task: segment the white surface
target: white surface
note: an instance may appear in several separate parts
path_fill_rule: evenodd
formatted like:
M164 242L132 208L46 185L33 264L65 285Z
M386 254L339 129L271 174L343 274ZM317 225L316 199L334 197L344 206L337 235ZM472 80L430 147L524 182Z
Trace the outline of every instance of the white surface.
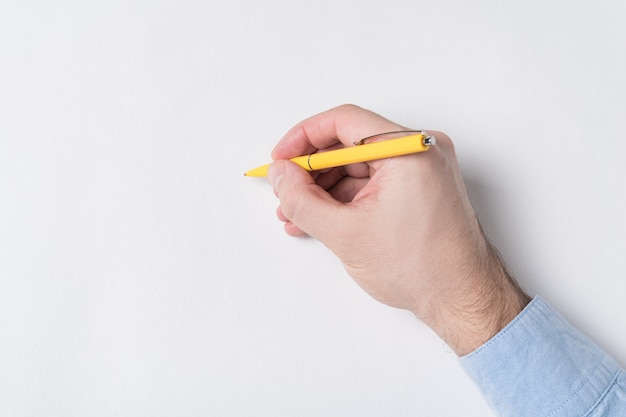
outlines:
M445 130L453 137L480 218L525 290L541 294L625 365L626 227L626 140L626 4L622 1L346 1L89 1L7 1L0 8L0 416L342 416L485 416L491 413L441 341L408 314L375 303L352 282L335 259L317 241L288 239L274 215L276 200L265 182L243 177L242 171L269 160L269 150L286 130L301 119L346 101L365 106L407 126Z

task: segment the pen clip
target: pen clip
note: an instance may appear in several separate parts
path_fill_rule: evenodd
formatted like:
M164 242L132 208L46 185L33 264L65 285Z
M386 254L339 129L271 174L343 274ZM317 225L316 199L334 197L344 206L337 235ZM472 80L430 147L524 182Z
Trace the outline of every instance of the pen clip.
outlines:
M371 140L378 137L386 135L396 134L406 134L417 133L423 135L423 144L426 146L432 146L436 144L436 139L433 135L429 135L426 131L420 130L404 130L402 131L394 131L381 133L369 136L362 139L358 141L352 143L356 146L365 145L363 144L371 143Z

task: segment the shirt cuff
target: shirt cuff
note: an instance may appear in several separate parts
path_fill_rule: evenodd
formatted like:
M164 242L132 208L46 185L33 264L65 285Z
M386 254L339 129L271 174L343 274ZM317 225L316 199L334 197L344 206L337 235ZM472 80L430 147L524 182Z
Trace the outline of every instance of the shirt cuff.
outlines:
M525 417L586 415L608 391L620 371L619 365L585 336L567 322L542 299L536 296L514 320L495 336L475 351L460 359L461 366L477 385L494 411L500 416L510 416Z

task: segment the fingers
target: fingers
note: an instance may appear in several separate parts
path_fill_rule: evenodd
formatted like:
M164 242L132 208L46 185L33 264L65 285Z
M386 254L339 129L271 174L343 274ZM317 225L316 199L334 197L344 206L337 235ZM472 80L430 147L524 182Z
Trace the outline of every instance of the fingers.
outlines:
M354 105L342 105L307 119L293 127L278 143L272 152L272 156L274 160L290 158L311 153L319 149L325 149L334 145L341 144L348 146L352 146L354 142L371 135L396 130L405 130L407 129L388 120L377 114Z
M337 201L344 204L351 202L359 191L366 186L369 179L370 168L365 164L354 164L347 166L333 169L320 173L313 173L312 178L321 188L325 190ZM285 223L285 230L288 235L296 237L307 236L307 234L290 221L279 206L276 212L278 219ZM278 192L274 191L275 194L278 198Z
M318 185L308 173L296 165L288 161L277 161L270 166L268 178L280 200L279 218L286 222L285 227L286 232L293 236L300 236L306 234L324 242L332 239L332 235L341 233L340 228L328 228L329 224L345 224L341 220L344 212L342 203L334 199L331 195Z
M346 204L352 202L357 194L366 186L369 181L369 178L359 178L345 177L338 182L332 188L328 190L329 194L336 200Z
M324 172L320 172L315 178L316 183L326 190L330 190L336 186L341 181L348 177L363 179L370 177L370 169L368 164L364 163L357 163L328 170Z

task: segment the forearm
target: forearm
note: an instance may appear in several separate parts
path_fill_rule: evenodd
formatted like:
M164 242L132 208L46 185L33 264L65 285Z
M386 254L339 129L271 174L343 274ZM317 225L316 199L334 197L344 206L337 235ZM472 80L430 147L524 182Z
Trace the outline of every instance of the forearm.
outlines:
M417 316L434 330L455 352L459 356L467 355L485 343L506 326L526 307L530 299L509 274L495 249L481 235L480 242L475 249L477 253L471 255L471 261L461 263L465 266L459 271L447 271L448 274L456 274L459 278L453 287L432 292L429 308L425 314L423 310L413 311Z

